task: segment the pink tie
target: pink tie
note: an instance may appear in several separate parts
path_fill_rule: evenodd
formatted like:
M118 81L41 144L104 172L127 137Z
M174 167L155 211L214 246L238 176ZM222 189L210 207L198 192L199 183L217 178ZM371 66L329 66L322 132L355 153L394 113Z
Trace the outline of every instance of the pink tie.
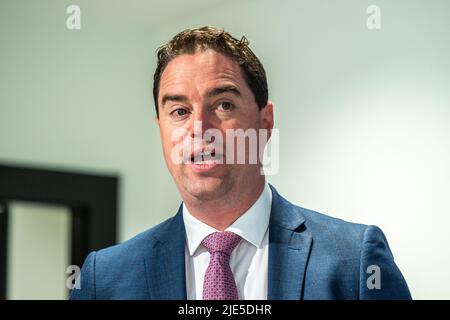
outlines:
M202 243L211 255L209 264L205 274L203 289L203 300L238 300L238 294L234 278L229 263L231 253L240 241L241 237L232 232L226 231L224 232L216 232L204 238Z

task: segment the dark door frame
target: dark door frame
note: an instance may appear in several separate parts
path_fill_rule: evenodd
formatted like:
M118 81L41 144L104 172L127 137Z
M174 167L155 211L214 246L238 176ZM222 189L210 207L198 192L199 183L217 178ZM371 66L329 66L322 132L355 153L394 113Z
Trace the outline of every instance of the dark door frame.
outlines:
M118 176L111 176L71 172L6 165L0 164L0 299L6 299L7 272L8 224L8 202L15 200L29 201L62 205L69 207L71 214L71 264L81 266L88 253L94 250L98 250L115 244L117 239Z

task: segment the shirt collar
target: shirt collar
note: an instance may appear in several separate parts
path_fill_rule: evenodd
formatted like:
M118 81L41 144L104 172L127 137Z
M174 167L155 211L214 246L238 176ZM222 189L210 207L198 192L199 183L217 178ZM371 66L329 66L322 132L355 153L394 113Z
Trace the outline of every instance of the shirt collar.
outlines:
M224 231L229 231L234 232L253 245L259 248L262 244L262 241L267 230L269 223L272 199L272 193L267 181L261 194L254 204L231 225ZM190 256L192 256L196 251L205 237L215 232L220 231L202 222L190 214L183 201L183 217L186 233L187 244Z

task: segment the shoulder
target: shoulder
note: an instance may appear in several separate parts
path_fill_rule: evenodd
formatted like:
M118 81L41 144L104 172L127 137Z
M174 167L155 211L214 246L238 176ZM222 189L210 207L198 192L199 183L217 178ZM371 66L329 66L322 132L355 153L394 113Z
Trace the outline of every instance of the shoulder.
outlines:
M96 259L97 263L106 262L111 261L111 262L123 261L124 258L131 259L141 259L159 240L159 235L171 228L175 216L168 219L145 231L140 233L126 241L122 243L100 250L96 252Z
M316 236L338 240L353 242L355 241L362 242L364 238L365 233L370 226L365 224L351 222L312 210L297 206L296 208L300 214L304 216L305 220L305 224L312 234Z
M353 253L355 258L360 258L368 248L379 247L385 249L387 254L392 255L386 238L382 230L377 226L351 222L337 218L312 210L300 207L296 208L305 218L305 225L311 234L316 244L323 244L323 247L328 247L331 251Z
M272 186L273 196L273 202L272 213L274 216L272 220L273 222L286 228L298 226L303 229L312 239L312 252L313 256L318 255L322 257L334 257L339 260L359 260L365 248L369 247L371 243L384 246L389 253L387 242L382 231L376 226L346 221L335 217L296 205L287 200L283 197Z
M71 299L148 299L147 293L145 257L159 241L159 234L171 226L174 216L124 242L98 251L91 252L86 259L83 265L79 279L80 288L71 292Z
M292 204L278 195L278 215L290 220L302 221L302 227L297 228L298 232L304 232L311 237L311 248L309 252L306 279L307 283L313 283L315 286L306 286L304 295L305 299L412 299L407 284L395 262L387 241L381 229L376 226L350 222Z
M296 205L298 211L305 217L305 225L311 232L315 238L323 238L328 241L337 241L347 248L356 247L359 249L364 246L368 246L382 243L390 252L386 238L382 230L377 226L351 222L312 210L297 206Z
M146 257L150 254L158 242L162 239L164 235L172 234L178 230L174 228L180 223L174 223L176 215L120 244L96 251L91 252L86 259L83 265L79 279L80 287L78 290L72 290L71 299L148 299L146 276L147 271L145 261Z
M354 246L355 242L362 243L366 232L371 226L363 224L346 221L335 217L296 205L292 203L283 197L272 187L273 200L272 207L273 221L278 224L288 227L303 224L308 233L310 234L315 242L320 241L331 243Z

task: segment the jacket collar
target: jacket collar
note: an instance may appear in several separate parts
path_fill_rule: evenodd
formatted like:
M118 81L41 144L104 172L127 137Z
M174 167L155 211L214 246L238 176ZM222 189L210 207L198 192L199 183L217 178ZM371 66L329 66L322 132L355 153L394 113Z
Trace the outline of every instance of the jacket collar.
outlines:
M182 214L182 206L180 206L176 215L153 234L147 256L145 258L147 281L150 299L155 300L187 300L186 289L185 266L185 231Z
M273 197L271 215L269 226L269 255L268 286L268 300L293 300L302 299L303 293L303 286L305 275L306 267L311 249L312 237L305 225L305 220L300 208L290 203L279 194L273 186L271 186Z
M268 300L293 300L302 298L303 285L306 267L311 247L312 237L305 225L305 220L300 208L295 206L279 195L274 187L270 185L272 192L272 202L269 229ZM185 262L185 249L186 233L183 220L182 206L180 206L176 215L153 234L148 252L145 258L147 281L150 299L185 300L187 296L186 291Z

